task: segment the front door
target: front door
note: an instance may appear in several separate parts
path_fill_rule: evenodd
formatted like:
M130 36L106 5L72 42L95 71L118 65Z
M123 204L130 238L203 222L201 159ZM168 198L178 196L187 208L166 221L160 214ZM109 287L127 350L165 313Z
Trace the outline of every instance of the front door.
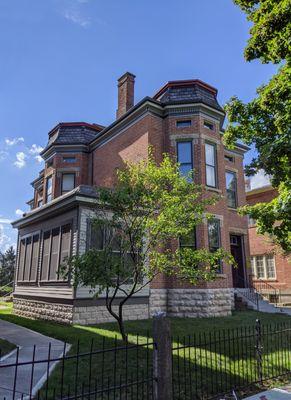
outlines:
M235 260L237 265L237 267L232 269L233 273L233 283L234 287L246 287L245 276L244 260L243 251L243 243L242 236L238 235L230 235L230 241L231 253Z

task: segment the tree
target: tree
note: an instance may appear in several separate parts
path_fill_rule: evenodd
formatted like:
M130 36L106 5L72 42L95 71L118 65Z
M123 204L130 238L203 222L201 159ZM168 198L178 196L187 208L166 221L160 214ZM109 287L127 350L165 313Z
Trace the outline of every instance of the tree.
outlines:
M4 286L10 283L14 280L14 274L16 262L16 258L15 249L11 246L4 252L6 253L0 253L0 286Z
M175 275L180 279L189 281L194 284L201 280L206 281L214 279L222 258L233 264L233 258L222 248L213 253L204 248L196 250L177 246L179 238L186 238L193 233L195 226L204 222L205 218L212 218L205 211L206 207L216 201L215 197L203 196L203 188L195 184L190 176L182 177L179 172L179 166L171 160L170 155L164 155L162 162L158 165L154 160L150 152L149 159L135 164L127 164L124 170L117 170L117 183L114 189L102 188L97 189L97 201L91 221L92 230L90 247L84 254L71 257L68 261L69 268L66 274L72 274L75 286L82 285L88 286L98 294L105 292L107 309L118 323L123 339L127 340L123 322L123 307L129 299L147 285L160 273ZM116 310L113 306L116 298L123 296Z
M291 0L233 0L246 13L248 20L253 23L250 33L250 38L244 53L247 61L258 59L263 63L269 63L280 64L278 71L267 84L257 89L257 97L248 103L244 103L236 97L231 98L225 108L229 122L224 137L225 145L232 146L236 140L240 139L250 145L254 145L259 153L246 168L246 173L249 177L262 168L271 177L271 184L278 189L278 196L269 203L263 203L245 207L241 210L243 214L248 214L257 221L258 233L270 235L276 243L280 245L285 252L291 252L291 162L291 71L290 67L291 7Z

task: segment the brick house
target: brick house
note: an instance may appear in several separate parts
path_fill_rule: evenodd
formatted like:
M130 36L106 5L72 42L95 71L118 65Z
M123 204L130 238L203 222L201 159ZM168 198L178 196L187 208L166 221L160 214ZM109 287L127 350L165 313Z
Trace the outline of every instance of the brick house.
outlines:
M48 142L41 154L45 162L45 167L33 182L34 196L28 203L32 210L12 224L19 232L17 255L17 267L14 297L14 312L19 315L82 324L109 321L103 296L94 299L87 287L72 288L71 282L63 280L58 273L59 265L66 256L85 251L89 235L88 220L92 211L95 193L93 186L114 186L115 169L123 166L125 160L136 161L146 157L149 144L153 147L155 156L160 161L163 152L173 154L181 164L181 174L194 168L197 183L204 185L209 192L221 194L222 199L208 210L216 217L213 222L199 226L193 239L193 246L214 249L221 246L231 251L240 266L234 271L230 265L221 265L221 270L214 282L194 286L162 275L127 303L124 318L145 318L158 310L163 310L172 316L216 316L230 314L233 303L233 286L244 286L247 278L246 261L249 255L247 219L238 215L236 208L246 203L243 167L243 157L248 148L238 143L233 150L225 149L221 140L225 114L217 100L217 89L199 80L170 81L152 97L146 97L134 105L134 88L135 76L127 72L118 81L118 107L116 120L107 127L80 122L76 123L60 123L49 132Z
M252 274L254 286L258 286L262 282L266 284L261 286L261 290L271 302L278 302L282 304L291 304L291 262L289 258L283 254L279 247L274 245L274 244L268 236L257 234L256 229L255 221L251 219L249 221L249 236ZM253 205L260 203L269 202L277 196L277 191L270 185L247 191L246 196L248 204ZM273 299L274 292L272 288L277 289L277 299Z

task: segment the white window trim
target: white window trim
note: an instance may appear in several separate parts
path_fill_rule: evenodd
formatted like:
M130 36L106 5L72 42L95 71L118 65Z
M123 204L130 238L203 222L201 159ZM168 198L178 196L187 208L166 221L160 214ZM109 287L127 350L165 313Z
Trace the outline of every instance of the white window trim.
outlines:
M251 272L254 273L254 279L259 280L277 281L276 267L275 258L274 254L270 253L266 253L268 254L259 254L251 256L255 261L254 264L254 271ZM274 266L274 277L270 278L267 277L267 257L269 256L271 255L273 256ZM257 257L263 257L263 263L264 273L264 277L260 278L257 277Z

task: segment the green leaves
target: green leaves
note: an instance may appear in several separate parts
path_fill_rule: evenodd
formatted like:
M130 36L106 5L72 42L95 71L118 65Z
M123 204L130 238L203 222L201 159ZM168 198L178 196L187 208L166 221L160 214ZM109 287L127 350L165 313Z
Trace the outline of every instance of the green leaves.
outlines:
M286 192L290 193L291 185L291 71L290 63L291 11L291 0L233 0L247 15L248 19L254 24L250 30L251 37L245 50L245 56L248 62L258 58L264 63L272 62L281 64L277 74L265 85L257 89L257 97L248 103L244 103L236 97L231 98L225 107L229 123L224 136L224 141L227 146L232 147L236 140L242 140L247 144L255 146L258 152L258 156L254 158L246 168L246 173L249 177L262 168L271 177L272 186L278 189L278 197L268 204L258 204L253 207L246 207L241 211L256 219L259 233L271 235L273 240L281 246L284 251L290 251L290 213L285 212L290 206L290 197L286 197Z

